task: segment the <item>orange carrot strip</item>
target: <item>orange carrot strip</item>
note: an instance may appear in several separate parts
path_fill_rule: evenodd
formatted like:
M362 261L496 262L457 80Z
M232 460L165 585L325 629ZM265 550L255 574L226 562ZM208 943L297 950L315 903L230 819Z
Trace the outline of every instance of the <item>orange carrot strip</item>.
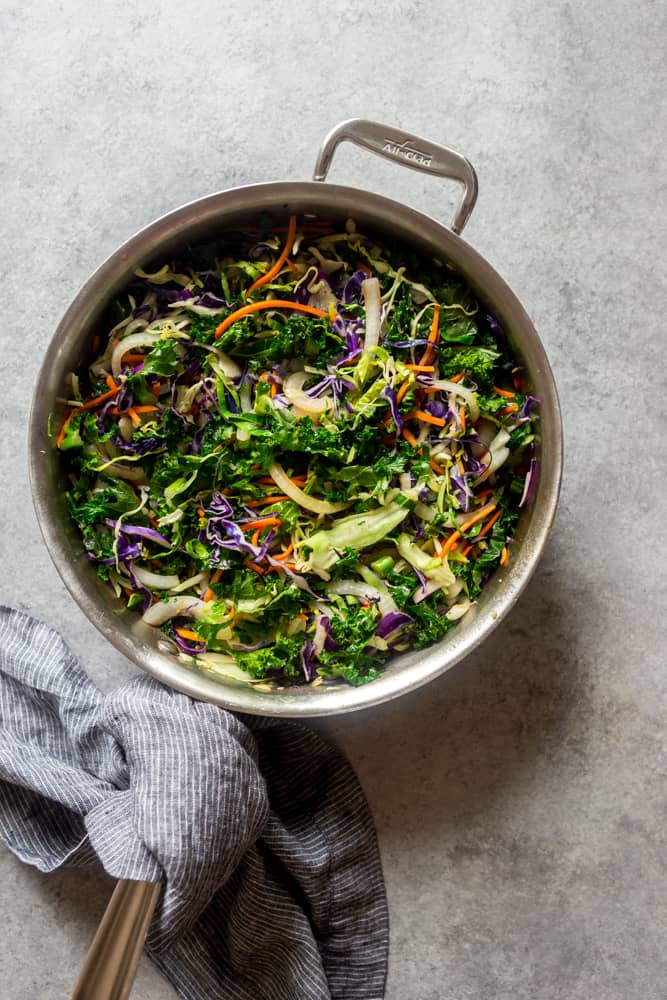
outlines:
M462 371L449 378L449 381L453 383L458 383L464 379L465 373Z
M222 569L215 570L210 579L210 583L218 583L222 576Z
M447 424L444 419L436 417L426 411L419 409L405 415L405 419L417 419L439 427L443 427Z
M134 408L130 407L127 412L127 414L130 418L134 426L140 426L141 422L141 418Z
M437 474L443 476L445 475L445 471L443 468L435 459L431 458L429 461L432 469Z
M139 414L143 413L154 412L159 408L155 405L139 405L132 408L135 412Z
M414 447L416 447L418 443L415 437L405 426L402 430L402 435L405 440Z
M265 527L275 526L279 526L281 522L281 519L277 517L266 517L248 522L242 526L244 531L257 529L261 529Z
M512 413L517 411L519 408L516 403L512 403L507 406L503 409L499 411L497 415L500 416L508 415Z
M435 304L433 319L428 338L429 342L423 355L421 361L422 365L430 363L434 355L434 346L439 340L439 331L440 305Z
M494 501L479 510L470 518L465 521L460 527L460 532L463 533L467 531L486 516L496 505L495 501Z
M244 566L251 569L260 575L264 575L266 571L265 569L258 565L250 559L244 560Z
M217 328L215 332L215 339L219 338L233 323L249 314L266 309L284 308L303 312L320 318L324 317L328 314L323 311L307 305L287 300L275 299L270 299L262 301L251 303L238 309L228 316Z
M286 495L275 495L256 500L250 501L246 506L252 508L290 500L290 498Z
M424 364L406 364L405 367L409 370L415 372L434 372L436 368L432 365Z
M466 417L465 406L461 406L459 413L460 427L461 432L465 432L466 428Z
M472 549L472 545L470 542L461 552L462 557L467 557L470 552Z
M107 384L110 386L109 391L104 393L99 396L85 402L79 409L83 411L93 408L110 399L118 393L120 389L120 385L116 385L110 375L107 379Z
M255 547L257 547L259 543L259 539L261 530L261 528L257 528L253 533L251 540L251 544Z
M203 600L205 603L209 603L213 601L215 596L213 591L210 587L204 592Z
M502 550L499 562L501 566L505 566L509 561L509 550L505 545Z
M288 558L291 554L294 548L293 542L290 542L287 548L281 553L272 557L278 561L282 561Z
M500 396L510 399L514 399L517 393L510 391L506 390L493 386L493 392Z
M461 536L461 532L459 530L455 530L448 538L440 548L440 556L443 557L452 549L458 540Z
M502 508L496 512L482 528L475 538L475 542L479 539L486 535L503 513Z
M275 398L275 397L278 393L278 387L276 383L275 382L271 382L270 387L270 394L271 398Z
M73 409L65 419L61 426L58 434L56 438L55 445L58 448L60 448L64 440L67 429L77 409Z
M194 631L181 627L176 627L175 630L178 635L182 638L199 642L203 642L202 638L197 635Z
M293 245L296 232L296 226L297 222L296 215L290 216L285 245L279 257L272 267L262 276L255 281L247 290L247 294L268 283L279 273L282 267L289 256Z
M402 386L401 386L396 394L396 403L399 404L402 400L410 387L410 380L406 379Z
M121 360L124 364L136 365L146 360L146 355L135 352L130 351L122 355Z

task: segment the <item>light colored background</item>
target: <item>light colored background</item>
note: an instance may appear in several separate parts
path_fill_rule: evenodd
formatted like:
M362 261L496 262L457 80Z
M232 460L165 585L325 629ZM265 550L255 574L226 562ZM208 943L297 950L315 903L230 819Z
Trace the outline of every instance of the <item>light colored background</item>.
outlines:
M135 669L107 646L71 603L42 545L31 509L25 462L25 433L31 389L44 347L68 302L98 263L137 228L179 203L245 181L309 178L318 142L334 123L351 116L375 117L461 149L479 169L481 197L465 237L503 274L531 313L552 361L563 399L567 460L560 515L545 559L519 606L480 651L439 681L397 704L328 726L359 770L377 820L393 922L388 1000L659 1000L665 993L665 563L665 170L665 16L663 3L417 2L230 2L98 3L76 0L0 5L2 182L0 433L0 601L25 609L60 627L98 682L107 688ZM68 872L44 878L0 853L0 996L5 1000L66 997L110 890L103 876ZM443 218L452 199L443 184L342 149L331 177L380 190ZM174 996L157 972L144 962L133 996L143 1000Z

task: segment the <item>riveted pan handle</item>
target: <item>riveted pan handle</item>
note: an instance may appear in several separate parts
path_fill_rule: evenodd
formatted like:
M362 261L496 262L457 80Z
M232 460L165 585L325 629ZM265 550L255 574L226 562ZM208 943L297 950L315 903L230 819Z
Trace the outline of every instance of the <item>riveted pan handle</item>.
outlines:
M324 181L330 168L334 153L339 143L349 141L367 150L399 164L440 177L452 179L463 185L464 191L450 226L453 232L460 233L469 219L477 199L478 183L475 170L467 158L449 148L412 135L399 129L363 119L350 119L339 124L325 137L319 152L313 176L314 181Z

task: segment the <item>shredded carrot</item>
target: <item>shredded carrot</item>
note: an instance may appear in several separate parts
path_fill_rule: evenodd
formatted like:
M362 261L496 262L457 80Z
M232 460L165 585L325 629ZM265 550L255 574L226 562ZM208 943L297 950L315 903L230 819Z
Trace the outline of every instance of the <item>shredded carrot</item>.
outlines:
M415 372L434 372L436 368L432 365L418 364L406 364L405 367L409 370Z
M434 425L439 427L443 427L447 424L444 419L436 417L426 411L425 411L419 409L405 415L405 419L417 419Z
M270 496L248 502L246 506L253 508L290 500L290 498L286 495L277 495L273 496Z
M458 383L464 379L465 373L462 371L449 378L449 381L453 383Z
M199 517L205 517L205 512L203 508L199 507L197 509L197 513Z
M402 436L408 443L414 447L418 446L418 443L415 437L405 426L402 430Z
M200 642L205 641L193 631L185 628L180 627L176 627L175 630L178 635L184 639Z
M428 344L421 360L421 365L429 364L433 358L434 354L434 346L439 340L439 331L440 305L435 304L433 319L428 338Z
M247 294L268 283L279 273L290 254L295 239L297 219L295 215L290 216L285 245L279 257L272 267L262 276L255 281L247 290Z
M275 397L278 393L278 387L276 383L275 382L271 382L270 387L270 392L271 398L275 398Z
M369 276L373 275L372 274L372 270L367 264L362 261L357 261L356 266L358 270L361 270Z
M55 442L55 447L60 448L64 440L67 429L74 415L77 411L73 408L65 419L61 426Z
M459 410L460 430L465 433L466 427L466 414L464 405Z
M505 545L502 550L499 562L501 566L505 566L509 561L509 550Z
M304 312L321 318L327 316L326 312L307 305L292 301L277 299L268 299L263 301L251 303L236 310L227 317L217 328L215 332L215 339L219 338L232 324L249 314L266 309L284 308Z
M262 528L257 528L253 533L251 540L251 544L256 548L259 544L259 539Z
M473 526L485 517L496 505L495 500L489 504L485 505L482 509L477 511L473 516L465 521L460 527L461 534L467 531Z
M396 394L396 400L397 406L402 401L407 392L410 387L410 380L406 379L402 386L401 386Z
M443 557L452 549L458 540L461 536L461 532L456 529L440 547L440 556Z
M486 535L496 522L501 516L503 512L502 508L497 511L494 514L489 520L482 528L475 538L475 542Z
M121 361L127 364L134 365L138 365L146 360L146 355L133 352L127 352L121 356Z
M265 569L258 565L250 559L244 560L244 566L251 569L260 575L264 575L266 571Z
M462 556L467 558L468 555L472 549L472 543L469 543L461 552Z
M460 476L464 476L465 472L462 460L460 457L457 460L457 466Z
M112 398L120 391L120 385L116 385L112 377L108 376L106 381L109 386L109 391L104 393L99 396L85 402L79 409L83 411L91 409Z
M429 461L432 469L437 474L443 476L446 474L444 469L435 459L431 458Z
M493 392L500 396L510 399L515 399L516 393L511 391L502 389L495 386L493 388Z
M521 379L520 375L517 373L513 375L513 383L517 391L521 391L522 385Z
M203 596L203 600L205 603L209 603L213 601L215 596L213 591L209 586L206 590Z
M476 494L476 499L479 501L492 494L493 492L492 488L488 488L481 491Z
M296 616L298 620L307 620L308 616L306 614L302 613L301 613Z
M292 542L290 542L287 548L281 553L272 557L276 560L282 561L288 558L294 550L294 546Z
M512 403L507 406L498 412L497 416L502 416L512 414L510 413L516 412L519 408L516 403Z
M134 426L140 426L141 422L141 418L134 408L130 407L127 412L127 414L130 418Z
M222 569L215 570L210 579L210 583L218 583L222 576Z
M275 526L279 526L281 522L281 519L277 517L266 517L248 522L242 526L244 531L257 529L261 529L265 527Z

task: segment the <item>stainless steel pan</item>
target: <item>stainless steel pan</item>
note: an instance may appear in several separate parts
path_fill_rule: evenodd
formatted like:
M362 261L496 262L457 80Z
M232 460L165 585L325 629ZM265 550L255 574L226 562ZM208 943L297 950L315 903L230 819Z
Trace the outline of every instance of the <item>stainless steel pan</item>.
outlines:
M394 128L360 119L341 123L326 138L319 154L312 182L273 182L237 187L192 202L151 223L120 247L88 280L61 321L46 352L33 401L30 424L30 471L35 509L47 547L69 591L92 623L127 657L165 683L192 696L236 711L287 717L329 715L359 709L397 697L424 684L446 671L482 642L515 604L536 566L544 548L556 510L562 467L562 432L557 392L545 351L530 320L514 293L492 267L458 235L469 217L477 196L477 178L469 161L455 152ZM526 370L530 392L540 399L539 481L532 506L522 516L510 565L497 573L473 608L443 640L431 648L402 654L390 660L381 678L366 686L301 687L270 693L239 682L219 680L185 666L162 648L160 639L133 614L118 615L108 589L99 580L84 553L78 532L69 520L63 502L63 484L52 437L61 417L56 398L67 394L66 376L89 360L93 334L107 306L129 280L135 268L166 259L190 244L203 242L241 224L254 224L260 211L279 218L295 213L339 221L353 216L360 228L399 238L425 255L448 261L465 277L489 311L499 318ZM464 191L450 228L396 201L359 189L324 183L336 146L345 139L397 163L458 182Z

